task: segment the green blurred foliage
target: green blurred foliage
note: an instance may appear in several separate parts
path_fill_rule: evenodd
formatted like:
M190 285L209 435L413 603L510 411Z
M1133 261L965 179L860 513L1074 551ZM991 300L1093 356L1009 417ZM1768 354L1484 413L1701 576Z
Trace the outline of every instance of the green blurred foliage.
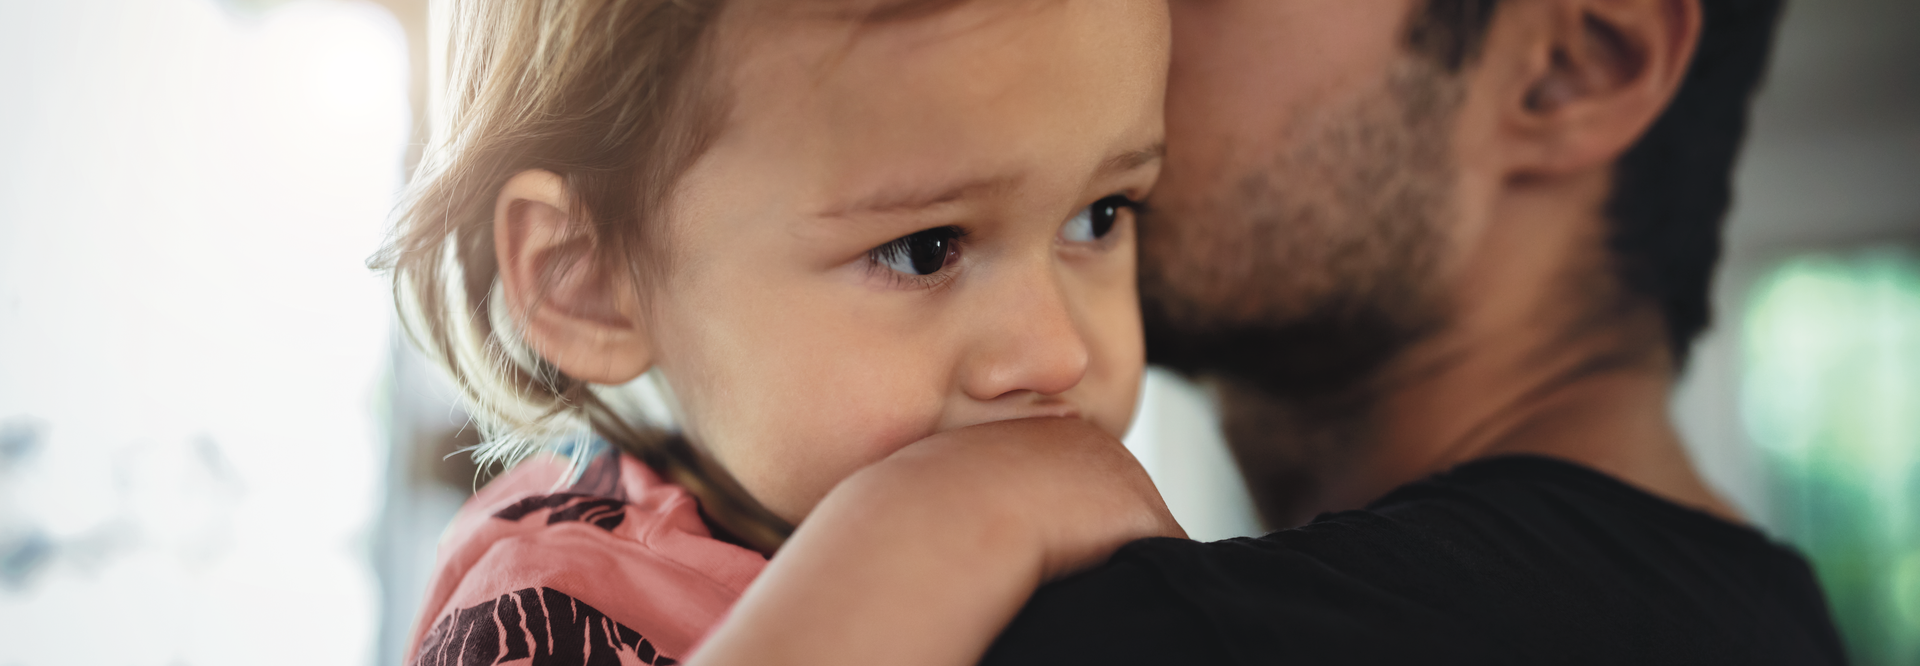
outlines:
M1757 285L1743 327L1742 417L1749 434L1766 454L1772 503L1771 529L1800 548L1814 563L1854 662L1863 665L1920 665L1920 256L1905 248L1883 247L1855 252L1805 255L1785 261Z

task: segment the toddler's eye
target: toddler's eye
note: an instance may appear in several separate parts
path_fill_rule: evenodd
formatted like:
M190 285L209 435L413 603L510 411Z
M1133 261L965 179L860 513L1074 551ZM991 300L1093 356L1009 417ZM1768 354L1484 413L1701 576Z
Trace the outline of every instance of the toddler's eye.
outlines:
M944 268L957 251L957 240L965 234L961 229L949 226L925 230L894 240L869 252L869 258L874 263L904 274L923 276L933 274Z
M1118 220L1121 210L1135 208L1137 204L1123 195L1112 195L1101 199L1081 211L1066 224L1061 233L1063 239L1072 242L1090 242L1104 237L1110 232Z

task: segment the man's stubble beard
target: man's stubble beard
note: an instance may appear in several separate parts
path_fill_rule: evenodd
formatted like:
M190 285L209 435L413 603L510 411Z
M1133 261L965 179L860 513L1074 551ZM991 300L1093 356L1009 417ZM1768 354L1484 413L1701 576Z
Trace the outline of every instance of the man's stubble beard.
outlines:
M1383 85L1345 105L1302 110L1285 133L1288 145L1263 167L1248 170L1220 193L1170 210L1150 211L1141 228L1141 291L1149 360L1210 383L1220 399L1223 430L1261 515L1271 528L1299 524L1324 508L1325 482L1367 455L1378 440L1378 405L1392 389L1382 372L1408 348L1446 326L1449 307L1441 282L1453 178L1449 134L1464 84L1421 58L1407 58L1393 68Z

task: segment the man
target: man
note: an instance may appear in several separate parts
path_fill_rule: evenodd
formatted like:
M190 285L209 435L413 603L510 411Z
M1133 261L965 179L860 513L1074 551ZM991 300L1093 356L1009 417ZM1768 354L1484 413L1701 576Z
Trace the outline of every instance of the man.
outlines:
M1151 359L1210 381L1222 398L1225 430L1262 514L1272 525L1301 525L1322 511L1350 510L1262 538L1204 544L1167 539L1133 543L1102 568L1042 589L988 656L986 663L1843 663L1844 656L1805 562L1745 527L1692 470L1666 408L1691 341L1708 325L1708 293L1738 145L1781 6L1775 0L1175 0L1167 166L1142 232L1142 286Z
M1668 396L1690 343L1708 323L1707 298L1735 156L1781 6L1779 0L1174 0L1166 166L1141 227L1142 283L1150 358L1209 381L1222 397L1226 431L1264 517L1283 531L1204 545L1178 538L1133 541L1099 567L1040 589L986 655L985 663L1565 664L1838 664L1846 660L1806 562L1743 524L1693 471L1667 413ZM851 479L833 492L876 501L825 501L732 613L741 622L710 637L712 663L941 660L962 653L1009 595L997 572L1022 572L1028 583L1083 560L1097 543L1072 529L1154 512L1112 461L1118 443L1076 433L1072 422L1012 422L937 435L877 465L895 475ZM954 486L1039 495L1023 513L989 499L967 511L915 499ZM1068 566L1020 561L1034 541L1066 544ZM1029 514L1055 515L1034 538L1021 531ZM1144 523L1133 534L1177 531Z

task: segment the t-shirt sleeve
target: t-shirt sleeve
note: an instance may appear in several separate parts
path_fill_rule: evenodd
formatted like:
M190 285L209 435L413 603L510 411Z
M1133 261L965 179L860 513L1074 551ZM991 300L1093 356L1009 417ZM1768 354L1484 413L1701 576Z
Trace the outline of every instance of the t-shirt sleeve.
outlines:
M1846 663L1814 578L1804 562L1757 532L1666 501L1591 470L1545 458L1513 457L1475 463L1396 491L1365 510L1326 514L1307 525L1262 536L1204 543L1153 538L1126 545L1104 566L1042 588L986 655L987 664L1504 664L1805 664Z
M1169 586L1149 562L1124 551L1101 567L1041 588L985 655L981 663L995 665L1092 663L1115 664L1223 663L1219 642L1197 612Z
M1105 566L1042 588L991 649L983 663L995 665L1065 663L1140 664L1198 663L1231 664L1461 663L1454 658L1497 652L1475 644L1446 610L1447 601L1417 585L1422 575L1452 576L1431 566L1432 556L1408 545L1365 552L1368 540L1332 533L1349 529L1352 524L1324 524L1277 539L1239 539L1213 543L1154 538L1128 544ZM1370 571L1389 570L1404 562L1408 578L1357 574L1348 567L1360 564Z

